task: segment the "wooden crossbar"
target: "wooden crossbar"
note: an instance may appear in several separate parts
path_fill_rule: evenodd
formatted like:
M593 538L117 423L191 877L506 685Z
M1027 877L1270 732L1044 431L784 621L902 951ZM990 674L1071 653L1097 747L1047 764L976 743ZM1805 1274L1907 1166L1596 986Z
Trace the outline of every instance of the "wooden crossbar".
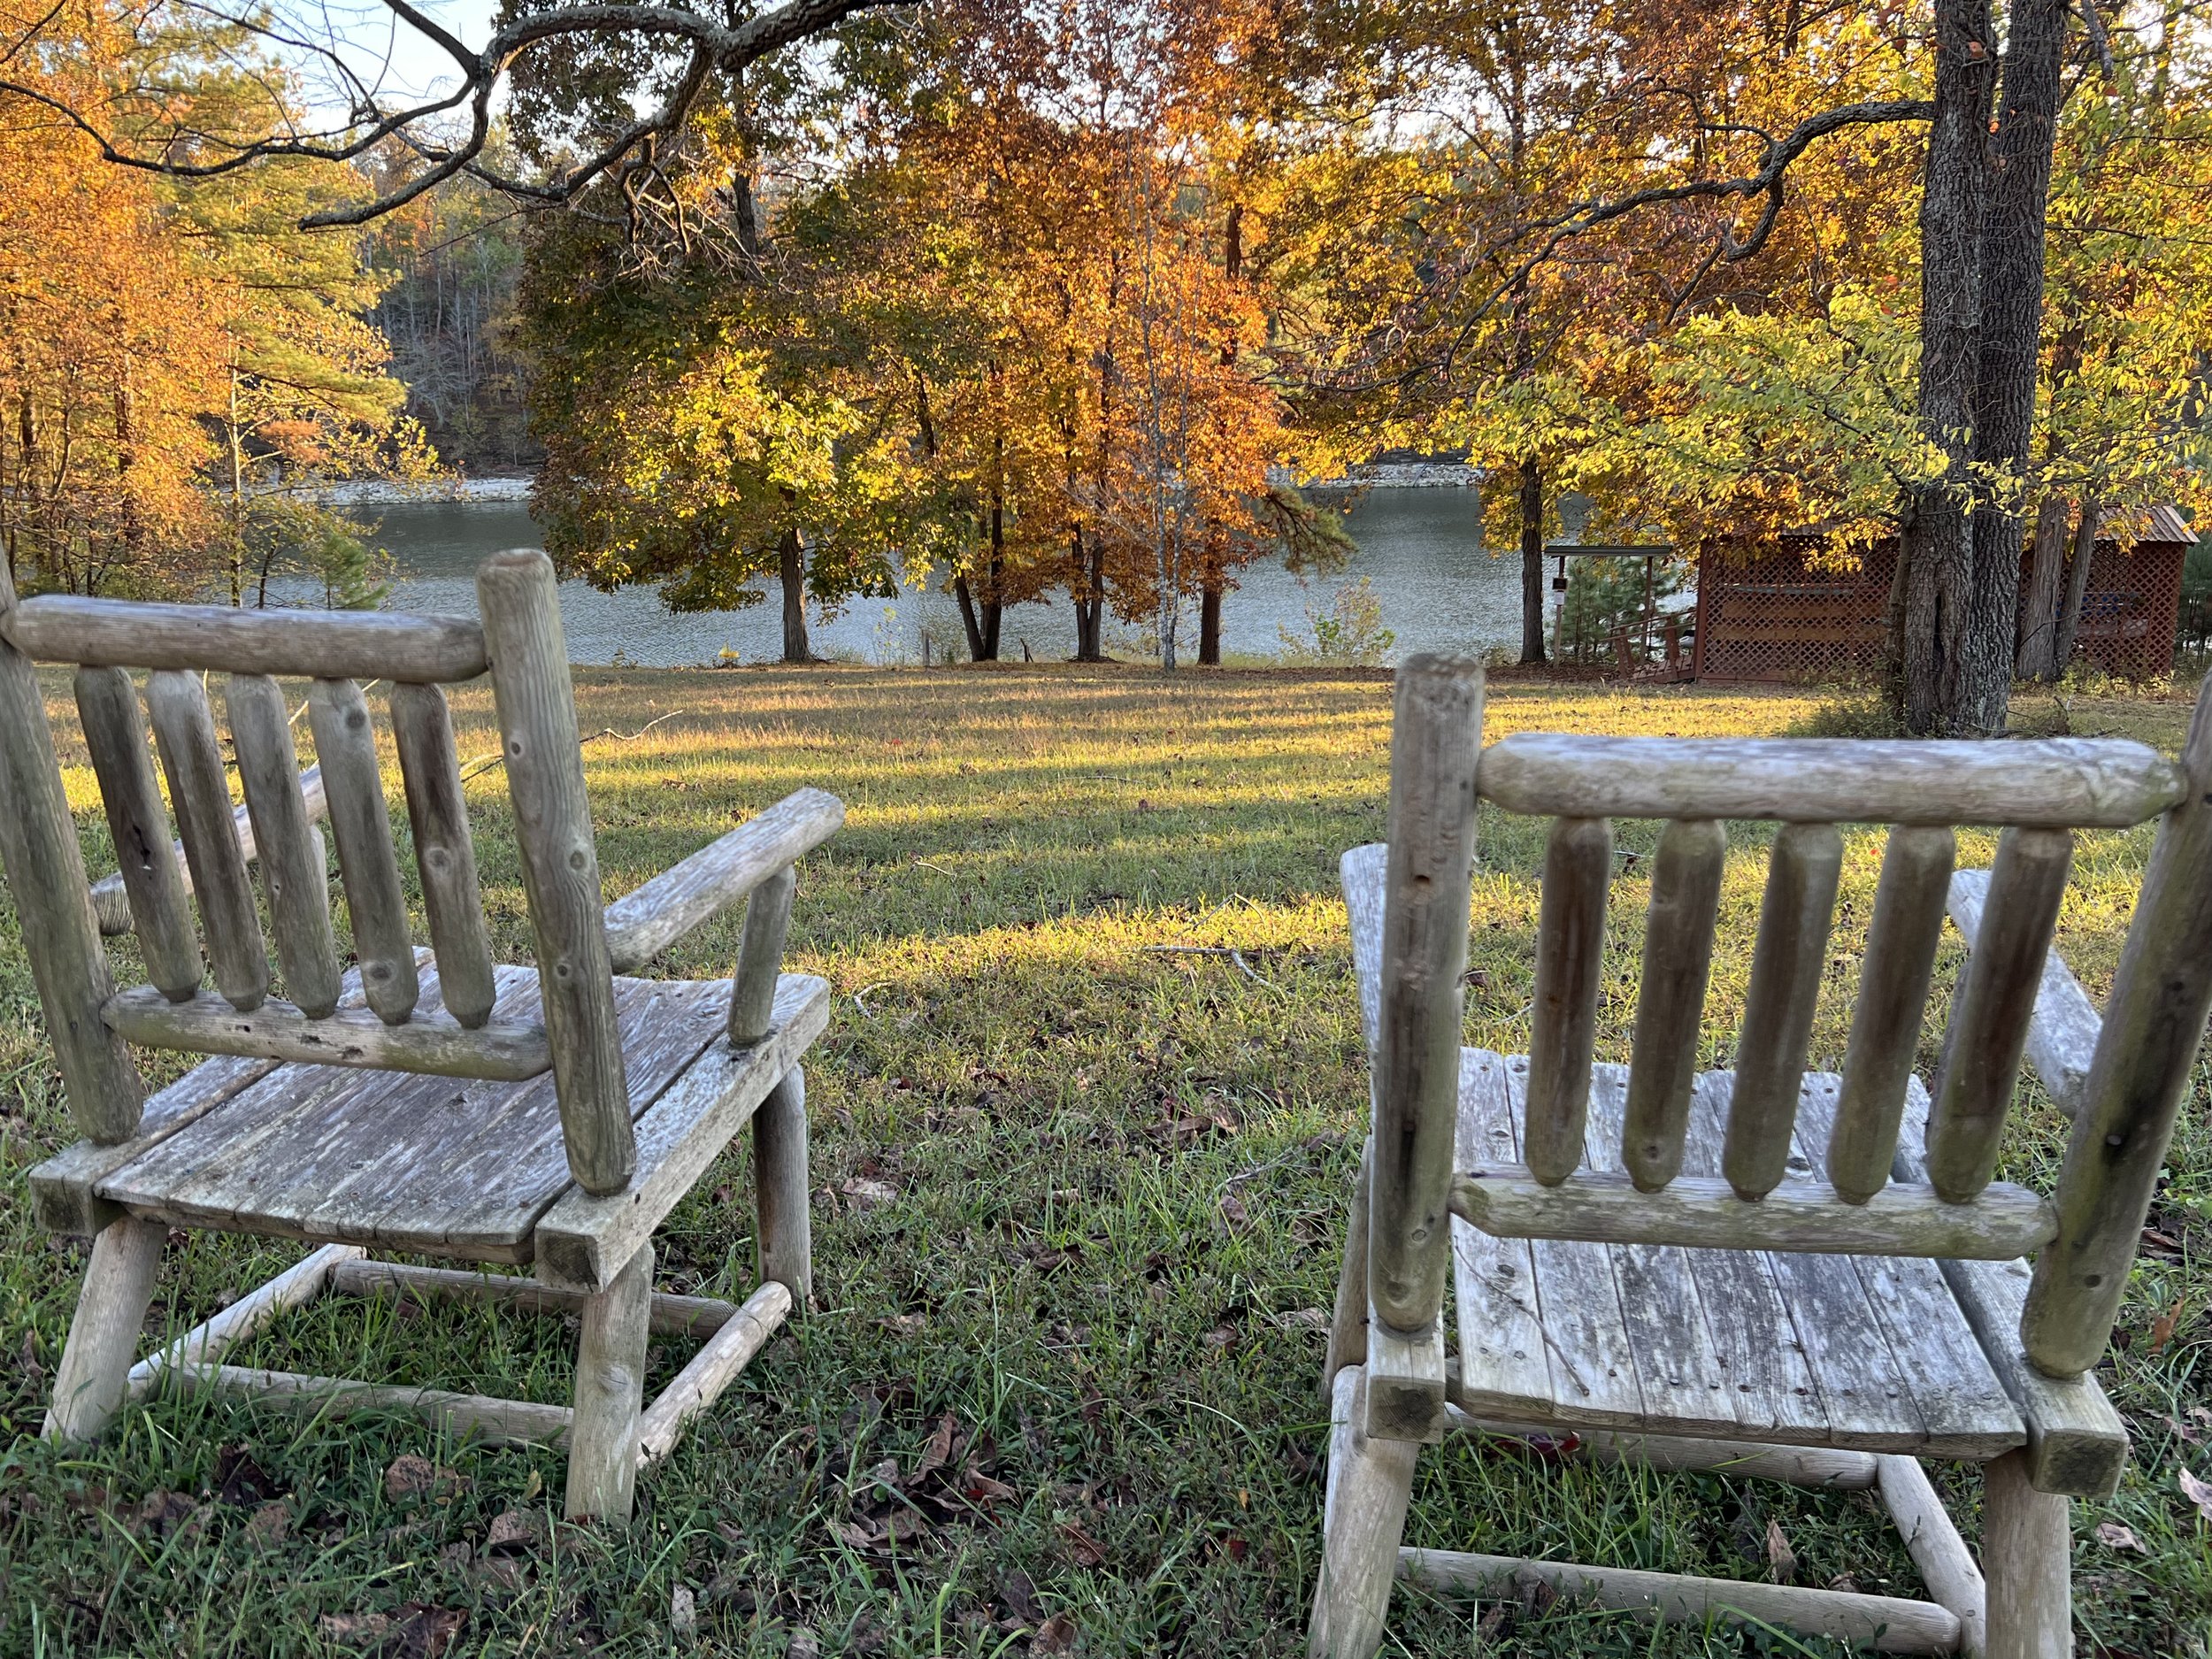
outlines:
M1757 819L1924 825L1987 824L2049 828L2131 826L2154 817L2183 798L2185 780L2174 764L2145 745L2119 740L2055 739L1998 742L1830 739L1702 740L1607 737L1524 733L1509 736L1484 750L1479 779L1481 794L1508 811L1535 817Z
M1993 1182L1970 1203L1946 1203L1925 1184L1892 1184L1863 1203L1848 1202L1824 1181L1786 1181L1755 1202L1738 1198L1724 1178L1680 1177L1658 1192L1638 1192L1626 1174L1583 1171L1562 1183L1546 1183L1524 1166L1503 1166L1458 1176L1453 1187L1453 1212L1494 1236L1824 1254L1855 1254L2007 1261L2036 1249L2056 1235L2056 1218L2049 1202L2024 1187Z
M134 1044L210 1054L257 1056L308 1064L375 1068L449 1077L514 1081L538 1076L551 1066L547 1033L539 1025L495 1023L470 1031L441 1010L417 1010L405 1025L392 1025L366 1010L342 1008L326 1018L311 1018L290 1003L273 999L247 1012L219 997L204 992L186 1002L173 1002L149 985L119 994L102 1008L107 1026Z
M634 972L685 934L741 900L833 835L844 821L843 803L827 792L807 787L790 794L747 823L605 907L605 926L609 951L617 973Z
M24 600L4 621L6 638L20 651L37 661L310 678L328 677L420 682L450 682L474 679L488 667L483 629L466 618L365 611L266 611L217 606L154 603L50 595Z

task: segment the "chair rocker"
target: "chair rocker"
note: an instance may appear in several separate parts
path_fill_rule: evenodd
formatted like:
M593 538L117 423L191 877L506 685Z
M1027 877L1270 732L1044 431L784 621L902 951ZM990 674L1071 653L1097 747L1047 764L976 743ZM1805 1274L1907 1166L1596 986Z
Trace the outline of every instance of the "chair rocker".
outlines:
M1323 1555L1309 1633L1316 1659L1368 1659L1380 1641L1394 1578L1502 1597L1533 1583L1652 1617L1755 1621L1896 1651L2057 1659L2072 1652L2068 1499L2109 1496L2128 1451L2124 1426L2088 1372L2103 1354L2212 1001L2212 681L2177 764L2134 742L1712 741L1518 734L1480 751L1481 671L1471 662L1417 657L1397 677L1388 843L1347 853L1342 868L1372 1080L1372 1125L1354 1196L1324 1385L1332 1416ZM1878 1491L1920 1571L1930 1601L1400 1547L1418 1448L1450 1432L1574 1436L1586 1457ZM1477 797L1512 813L1548 817L1529 1054L1511 1057L1460 1046ZM2049 946L2078 828L2124 826L2162 818L2110 1000L2101 1022ZM1695 1068L1728 821L1778 820L1733 1071ZM1661 819L1629 1065L1594 1064L1613 818ZM1848 820L1891 825L1840 1075L1805 1071ZM2054 1198L1992 1179L2024 1051L2075 1125ZM1911 1072L1947 907L1970 941L1932 1089ZM1967 1549L1922 1466L1931 1457L1984 1465L1980 1559ZM1993 869L1954 873L1955 824L2001 826ZM1448 1266L1455 1286L1457 1353L1447 1355L1442 1322Z
M16 598L0 576L0 847L74 1122L85 1138L29 1172L35 1213L50 1230L94 1238L44 1430L54 1440L96 1436L130 1397L188 1384L306 1411L407 1409L489 1440L565 1442L569 1517L628 1517L639 1467L664 1455L811 1290L803 1056L828 1019L826 982L779 971L798 858L837 830L844 809L825 792L804 788L611 906L603 907L555 578L543 554L509 552L485 560L477 580L483 620ZM581 1318L573 1409L232 1367L221 1356L278 1313L328 1290L365 1295L477 1296ZM653 1232L749 1120L754 1130L761 1284L743 1303L653 1294ZM444 687L491 673L537 966L493 961ZM296 1238L320 1247L289 1271L141 1361L137 1348L170 1226ZM88 887L34 662L76 664L75 697L121 870ZM388 703L432 950L414 946L363 680L389 681ZM676 940L741 900L747 910L733 979L684 983L627 978ZM649 1409L641 1399L649 1332L703 1336L703 1347ZM131 1044L215 1056L147 1100ZM358 967L340 972L319 818L333 834ZM319 765L300 773L280 676L303 680ZM117 992L101 934L134 933L152 984ZM480 1263L534 1263L534 1278L371 1261L373 1248ZM204 676L220 682L245 803L234 809ZM180 840L173 843L131 668L149 670L144 695ZM285 1000L277 999L250 864L258 866Z

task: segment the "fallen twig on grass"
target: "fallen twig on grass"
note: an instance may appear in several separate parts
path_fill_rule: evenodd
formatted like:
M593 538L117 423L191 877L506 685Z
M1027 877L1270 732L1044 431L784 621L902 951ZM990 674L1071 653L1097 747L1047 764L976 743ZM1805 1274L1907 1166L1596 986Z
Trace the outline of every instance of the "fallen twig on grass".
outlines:
M876 1017L865 1003L864 997L869 992L888 987L892 981L876 981L857 988L851 995L856 1006L863 1017L872 1019Z
M625 733L610 727L579 739L580 745L607 739L626 742L635 741L662 723L687 713L687 710L677 709L656 718L634 733ZM465 781L504 762L504 750L496 750L470 759L463 766L460 772L461 780Z
M1210 947L1189 945L1164 945L1140 948L1141 952L1149 954L1171 954L1221 956L1228 957L1238 970L1253 981L1281 995L1286 995L1279 986L1260 975L1251 966L1239 949L1229 947Z

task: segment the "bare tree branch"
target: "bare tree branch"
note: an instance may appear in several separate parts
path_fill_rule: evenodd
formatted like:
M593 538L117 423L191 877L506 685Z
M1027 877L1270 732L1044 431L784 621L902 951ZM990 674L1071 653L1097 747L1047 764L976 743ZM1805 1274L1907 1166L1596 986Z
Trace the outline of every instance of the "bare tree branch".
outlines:
M450 60L458 82L449 91L408 102L382 102L338 50L343 34L334 22L325 40L287 32L264 14L242 16L196 3L193 8L292 55L319 61L345 87L351 105L342 128L322 132L288 131L247 136L208 133L180 124L153 127L120 140L92 111L73 106L34 86L0 78L0 89L51 110L94 141L108 163L185 179L214 179L270 159L354 164L396 142L425 165L368 200L317 211L300 221L303 228L361 225L399 208L462 173L538 206L567 204L610 173L620 181L634 168L655 172L654 147L676 139L716 76L732 77L777 50L824 32L853 14L917 0L791 0L740 22L724 23L680 6L623 4L612 0L528 14L504 24L476 51L410 0L380 0L395 19L431 42ZM641 39L682 50L685 59L673 88L657 107L625 126L564 172L537 180L503 173L482 160L492 133L492 102L498 85L521 55L533 46L580 37ZM465 127L457 138L446 124L463 111ZM19 40L0 56L4 65L27 42Z

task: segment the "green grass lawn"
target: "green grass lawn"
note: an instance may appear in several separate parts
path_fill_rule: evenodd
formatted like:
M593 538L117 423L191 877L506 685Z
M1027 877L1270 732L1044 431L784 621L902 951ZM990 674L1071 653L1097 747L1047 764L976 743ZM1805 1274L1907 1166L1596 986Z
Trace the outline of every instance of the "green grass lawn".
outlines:
M82 1248L34 1229L19 1175L70 1137L12 909L0 915L0 1655L660 1653L682 1647L671 1611L688 1595L699 1651L757 1654L1298 1654L1318 1545L1324 1427L1316 1385L1366 1094L1336 857L1383 831L1389 686L1379 674L813 671L580 673L584 730L612 730L587 749L608 890L621 892L804 782L844 797L848 828L804 867L792 931L795 963L832 979L837 1007L810 1069L818 1305L795 1320L641 1489L630 1531L558 1529L559 1457L443 1443L403 1418L311 1423L189 1398L132 1410L102 1445L60 1453L35 1439L81 1269ZM2199 1087L2104 1379L2134 1426L2136 1461L2110 1506L2075 1506L2078 1616L2086 1654L2201 1655L2212 1612L2212 1537L2177 1478L2212 1475L2205 1255L2212 1249L2212 1141ZM1465 1441L1425 1458L1408 1541L1760 1578L1770 1520L1796 1551L1799 1581L1916 1595L1919 1581L1869 1496L1555 1464ZM327 1300L277 1325L233 1361L565 1402L574 1333L557 1321ZM1565 1604L1479 1609L1401 1592L1392 1636L1409 1654L1825 1654L1835 1647L1754 1632L1650 1627ZM1484 811L1468 1038L1510 1051L1525 1042L1542 829ZM1487 735L1529 728L1690 734L1776 733L1828 718L1802 697L1495 685ZM679 1210L661 1240L661 1287L741 1296L752 1284L749 1164L741 1145ZM2108 986L2150 833L2083 837L2060 944L2095 996ZM298 1246L176 1234L153 1318L180 1329L298 1257ZM1732 855L1705 1032L1708 1063L1724 1064L1740 1011L1763 863L1760 832L1744 826ZM1881 847L1854 833L1815 1057L1839 1056ZM527 931L497 770L470 783L497 943L524 960ZM2019 725L2179 741L2186 703L2153 698L2023 703ZM1617 879L1600 1057L1625 1060L1647 860ZM2006 1157L2011 1178L2047 1184L2063 1125L2032 1089ZM58 679L51 683L71 791L95 872L110 867L92 784ZM738 941L733 918L693 936L657 972L726 974ZM487 690L457 695L464 757L495 750ZM972 1502L926 1468L933 1443L999 1485ZM416 1492L388 1471L407 1452L453 1471ZM1972 1536L1975 1481L1939 1472ZM657 1344L653 1386L689 1354ZM1962 863L1986 862L1989 838L1962 835ZM1623 826L1623 849L1647 849L1653 826Z

